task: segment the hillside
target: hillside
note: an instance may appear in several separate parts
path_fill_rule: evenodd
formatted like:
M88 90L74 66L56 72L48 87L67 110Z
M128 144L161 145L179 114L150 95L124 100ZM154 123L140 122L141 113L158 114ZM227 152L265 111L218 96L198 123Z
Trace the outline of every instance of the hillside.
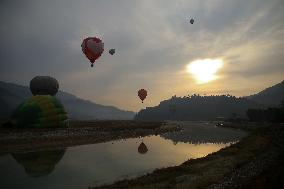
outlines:
M237 117L246 118L246 110L250 108L255 108L260 106L257 103L251 100L244 98L237 98L233 96L228 95L214 96L209 96L191 95L193 96L181 97L177 97L175 96L168 100L162 101L158 106L144 109L139 112L134 119L141 120L168 120L166 119L175 120L213 120L219 117L229 118L233 116ZM175 112L171 111L171 106L175 106Z
M63 92L64 91L59 91L56 96L58 97L66 109L68 113L70 118L76 120L81 120L104 119L133 119L134 115L134 112L121 110L115 107L111 106L106 106L97 104L90 101L79 98L69 93ZM0 119L7 119L11 114L16 107L26 99L32 95L28 87L18 85L4 82L0 81Z
M247 98L264 105L269 106L275 106L279 105L283 100L284 102L284 79L282 82L275 85L271 87L267 88L260 92L256 94L245 97Z
M184 97L177 97L175 96L170 99L161 102L158 106L154 107L148 107L142 110L136 115L135 119L140 120L168 120L166 119L175 120L213 120L219 117L229 118L234 117L246 118L246 110L250 108L257 108L271 106L278 106L284 99L284 81L262 91L256 94L250 96L238 98L230 95L219 95L205 96L195 95Z
M140 120L169 120L167 119L176 120L212 120L218 117L223 117L228 118L234 116L245 118L246 116L246 110L250 108L256 108L266 106L278 106L284 99L284 80L282 82L266 89L256 94L240 98L228 95L212 96L205 96L195 95L184 97L177 97L175 96L170 99L163 101L156 107L148 107L142 110L136 115L135 119ZM65 92L59 91L57 96L65 107L68 112L71 119L81 120L102 119L132 119L134 116L134 112L124 111L112 106L105 106L94 103L90 101L79 98L71 94ZM4 119L10 116L13 110L23 101L31 96L31 93L28 87L2 82L0 80L0 119ZM174 106L175 111L170 110Z

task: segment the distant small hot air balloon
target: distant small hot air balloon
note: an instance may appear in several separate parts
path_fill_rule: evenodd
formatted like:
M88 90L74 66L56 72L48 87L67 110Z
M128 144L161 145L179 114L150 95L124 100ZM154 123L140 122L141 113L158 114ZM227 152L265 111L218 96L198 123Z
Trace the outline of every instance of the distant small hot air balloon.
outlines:
M138 95L139 97L142 101L143 104L143 100L146 98L147 94L147 91L145 89L141 89L138 91Z
M138 152L141 154L143 154L147 153L148 149L146 145L142 142L139 146L138 148Z
M115 54L115 49L110 49L109 52L111 55Z
M192 24L194 23L194 19L191 18L190 21L191 25Z
M91 67L93 67L93 63L101 56L104 50L104 44L101 39L100 39L96 37L89 37L85 39L84 39L81 45L82 49L83 52L90 61L91 63Z

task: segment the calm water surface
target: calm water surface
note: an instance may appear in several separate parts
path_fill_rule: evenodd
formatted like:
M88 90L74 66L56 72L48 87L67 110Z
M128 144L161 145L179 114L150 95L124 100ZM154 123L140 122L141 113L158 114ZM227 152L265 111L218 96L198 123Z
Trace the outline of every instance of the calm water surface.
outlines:
M203 123L180 124L184 129L183 131L174 133L155 136L150 136L142 138L135 138L96 144L71 147L64 149L54 149L47 151L41 151L12 154L8 154L0 156L0 188L53 188L86 188L89 186L94 186L113 182L120 179L131 178L151 172L155 169L170 166L178 165L189 159L202 157L208 154L219 150L238 140L247 134L241 131L219 128ZM146 146L141 145L142 141Z

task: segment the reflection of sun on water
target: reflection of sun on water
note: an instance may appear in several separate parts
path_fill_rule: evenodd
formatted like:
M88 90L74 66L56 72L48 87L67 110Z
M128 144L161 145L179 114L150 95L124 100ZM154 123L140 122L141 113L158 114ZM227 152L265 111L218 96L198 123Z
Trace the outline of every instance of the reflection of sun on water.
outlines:
M186 70L187 68L187 72L193 75L199 84L207 83L217 78L216 73L223 65L223 60L221 59L200 59L202 60L197 60L193 61L187 65Z

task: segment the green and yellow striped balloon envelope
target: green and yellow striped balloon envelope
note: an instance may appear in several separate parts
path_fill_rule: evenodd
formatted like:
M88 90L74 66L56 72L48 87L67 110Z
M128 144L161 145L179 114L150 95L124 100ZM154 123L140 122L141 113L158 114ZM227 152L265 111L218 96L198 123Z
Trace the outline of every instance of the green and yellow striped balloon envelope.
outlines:
M17 127L64 127L68 126L68 117L66 112L62 104L54 96L46 95L35 95L28 99L20 105L19 106L15 111L12 116L12 118L16 123Z

